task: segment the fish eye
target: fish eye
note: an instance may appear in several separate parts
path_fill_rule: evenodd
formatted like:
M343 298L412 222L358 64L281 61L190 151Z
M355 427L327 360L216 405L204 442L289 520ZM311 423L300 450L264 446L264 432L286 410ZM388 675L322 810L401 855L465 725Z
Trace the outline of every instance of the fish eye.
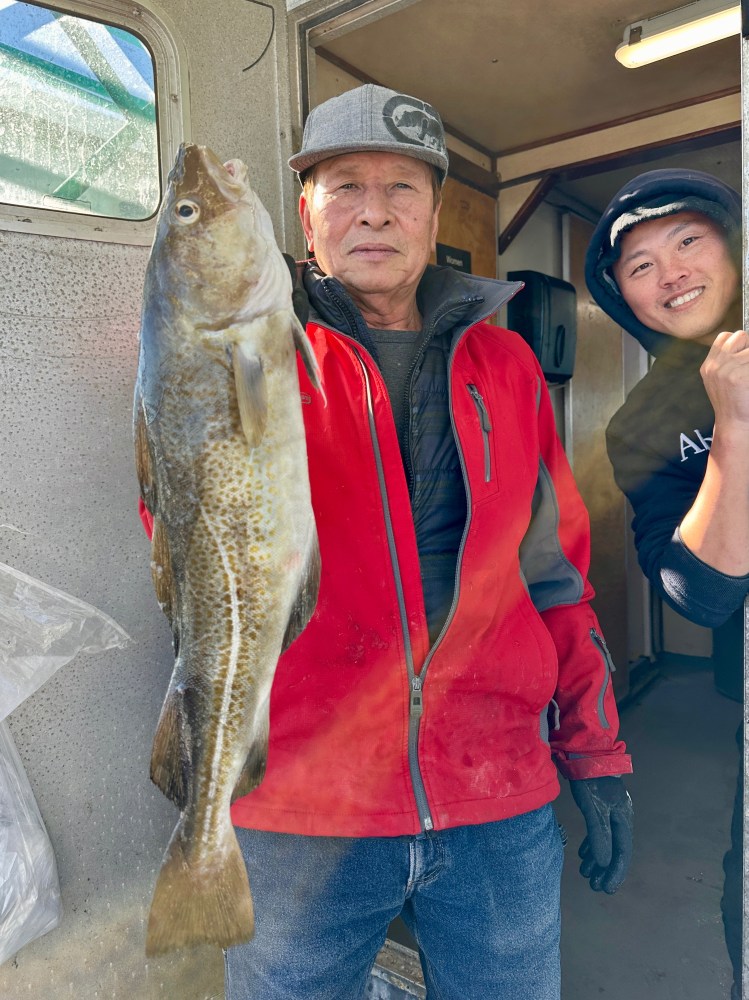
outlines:
M200 215L200 208L194 201L187 199L182 199L176 203L174 211L179 221L186 223L191 224L197 221Z

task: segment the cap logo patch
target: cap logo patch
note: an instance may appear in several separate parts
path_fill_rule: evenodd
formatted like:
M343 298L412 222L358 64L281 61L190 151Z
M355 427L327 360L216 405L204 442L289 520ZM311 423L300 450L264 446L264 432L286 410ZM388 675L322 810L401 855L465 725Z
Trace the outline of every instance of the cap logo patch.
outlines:
M443 132L439 113L429 104L404 95L396 95L388 100L383 109L383 121L390 134L398 141L430 148L440 152L444 152Z

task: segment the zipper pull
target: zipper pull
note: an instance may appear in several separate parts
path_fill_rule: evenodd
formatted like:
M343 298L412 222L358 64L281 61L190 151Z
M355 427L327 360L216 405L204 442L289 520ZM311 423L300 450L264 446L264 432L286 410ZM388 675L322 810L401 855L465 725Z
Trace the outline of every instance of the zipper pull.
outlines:
M420 719L423 711L422 682L420 676L414 676L412 680L410 700L410 713L412 718Z
M474 400L479 414L481 429L487 433L491 432L492 428L487 409L482 396L475 385L471 384L467 384L468 391Z
M611 672L615 672L616 668L604 637L594 628L592 626L589 630L591 638L600 646L605 653L608 661Z

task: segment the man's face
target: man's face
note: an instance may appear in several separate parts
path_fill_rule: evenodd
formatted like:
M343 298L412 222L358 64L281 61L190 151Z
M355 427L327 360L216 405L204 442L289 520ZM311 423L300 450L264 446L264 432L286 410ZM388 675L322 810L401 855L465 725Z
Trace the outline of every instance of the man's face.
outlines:
M366 301L370 297L413 294L434 250L438 224L439 205L434 205L431 168L424 162L406 155L384 152L360 152L337 156L319 163L315 168L314 183L300 199L300 214L308 244L322 270L341 281L356 301Z
M736 267L731 257L724 230L708 217L696 212L682 212L639 223L622 236L620 257L613 266L614 276L626 302L640 322L654 330L682 340L711 344L739 299L740 285Z

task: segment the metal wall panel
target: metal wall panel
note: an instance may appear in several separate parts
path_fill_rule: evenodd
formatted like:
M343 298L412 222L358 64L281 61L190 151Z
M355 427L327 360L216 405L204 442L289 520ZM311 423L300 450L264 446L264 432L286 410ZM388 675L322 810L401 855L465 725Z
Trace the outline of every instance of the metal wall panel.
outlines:
M628 665L630 658L627 630L628 613L625 498L616 485L606 451L605 430L612 415L624 402L622 362L622 331L593 301L586 287L584 277L584 257L593 227L581 218L569 217L569 239L570 281L576 286L578 329L575 373L570 383L570 439L567 443L575 478L590 515L591 525L591 563L589 576L596 593L592 604L599 618L617 669L614 679L618 697L624 696L628 689Z

